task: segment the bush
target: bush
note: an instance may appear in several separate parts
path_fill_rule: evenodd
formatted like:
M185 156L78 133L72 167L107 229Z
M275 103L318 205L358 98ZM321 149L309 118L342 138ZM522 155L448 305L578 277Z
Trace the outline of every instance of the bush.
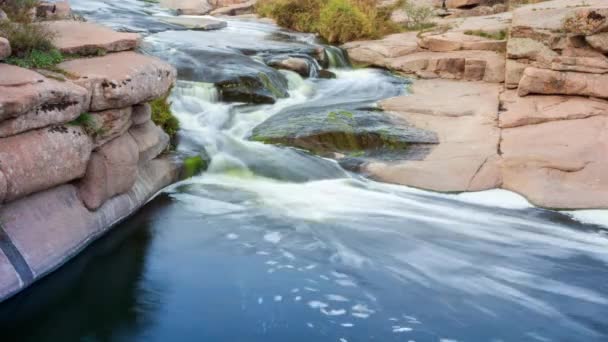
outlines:
M259 0L256 6L256 12L262 16L273 18L280 26L298 31L318 33L322 38L331 43L342 43L356 39L375 38L385 34L397 32L399 28L390 19L391 13L397 7L393 6L378 7L379 0ZM398 0L397 4L402 3Z
M436 25L430 20L434 14L434 10L432 7L424 5L418 5L414 4L411 0L406 0L403 5L403 8L407 15L408 19L405 25L407 30L414 31L418 31L427 29Z
M150 103L152 110L152 120L156 125L160 127L172 138L176 135L180 127L180 124L178 120L173 114L170 107L171 105L168 101L169 92L168 94L164 96L154 100Z
M14 22L25 23L30 23L32 20L32 12L37 6L39 2L38 0L0 0L0 8L6 13L10 20Z

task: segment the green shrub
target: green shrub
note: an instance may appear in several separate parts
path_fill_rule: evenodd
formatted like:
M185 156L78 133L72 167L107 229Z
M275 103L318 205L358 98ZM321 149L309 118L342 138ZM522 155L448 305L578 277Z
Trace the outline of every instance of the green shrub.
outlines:
M418 31L427 29L436 25L431 20L434 14L434 10L432 7L425 5L418 5L414 3L410 0L405 0L403 6L403 8L408 18L407 22L405 24L406 29L412 31Z
M357 7L352 4L350 0L329 0L326 6L323 7L320 13L319 26L319 33L330 43L341 43L346 42L360 38L373 36L374 32L371 20Z
M0 8L6 13L10 20L14 22L25 23L30 23L32 20L32 12L39 2L38 0L0 0Z
M180 127L180 124L178 120L173 114L171 110L171 105L168 101L169 92L168 94L164 96L154 100L150 103L152 110L152 120L156 125L160 127L172 138L176 135Z
M32 50L29 54L25 54L23 57L13 56L8 58L6 62L20 67L27 68L39 68L46 69L55 70L54 66L64 60L63 56L57 49L53 49L47 52L38 50Z

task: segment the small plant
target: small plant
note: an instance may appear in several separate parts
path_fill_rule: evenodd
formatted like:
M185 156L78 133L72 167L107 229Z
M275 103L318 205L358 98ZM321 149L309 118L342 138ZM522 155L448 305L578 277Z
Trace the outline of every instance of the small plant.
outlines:
M54 71L56 70L55 65L62 62L64 59L62 55L58 50L54 49L47 51L42 51L35 49L30 52L22 57L13 56L8 58L6 62L20 67L27 68L37 68L48 69Z
M102 128L98 127L96 122L92 115L88 113L83 113L72 121L67 124L69 125L82 127L87 134L91 136L96 136L102 134L103 132Z
M430 20L434 14L434 9L430 6L414 4L411 0L407 0L403 5L403 8L407 15L408 20L405 25L405 29L412 31L419 31L428 29L434 27L436 24Z
M166 95L154 100L150 103L152 110L152 120L156 125L160 127L172 138L176 135L180 127L180 124L178 120L173 114L171 110L171 103L167 101L170 92L166 94Z
M507 31L505 30L501 30L497 32L488 32L480 30L468 30L464 32L464 34L469 35L477 36L489 39L498 40L505 40L507 37Z
M34 10L40 2L37 0L0 0L0 7L7 15L11 21L21 23L31 23L35 14Z

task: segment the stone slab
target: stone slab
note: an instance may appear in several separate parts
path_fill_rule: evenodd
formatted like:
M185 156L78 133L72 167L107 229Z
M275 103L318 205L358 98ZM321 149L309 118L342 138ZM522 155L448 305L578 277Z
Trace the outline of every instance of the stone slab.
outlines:
M138 47L142 37L136 33L116 32L111 29L95 23L66 20L61 21L52 21L47 24L50 30L56 33L53 43L62 53L82 55L86 56L91 55L101 55L110 52L116 52L132 50Z

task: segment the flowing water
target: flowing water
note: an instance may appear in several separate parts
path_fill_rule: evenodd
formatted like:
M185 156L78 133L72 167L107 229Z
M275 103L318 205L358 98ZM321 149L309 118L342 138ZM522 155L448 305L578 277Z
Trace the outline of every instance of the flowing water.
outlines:
M604 212L559 213L533 208L520 196L500 190L458 195L443 195L374 182L343 170L337 163L294 149L261 144L246 140L253 128L274 114L292 111L370 107L378 100L404 93L406 81L379 70L351 69L339 50L328 48L331 65L338 79L303 79L295 73L282 72L289 85L289 96L272 105L224 104L212 82L227 75L267 69L261 59L286 52L306 54L318 46L313 36L283 31L270 24L245 20L229 20L228 28L213 32L181 31L161 23L159 18L169 15L146 2L77 0L73 4L87 17L121 29L146 33L142 50L174 63L182 73L171 97L173 109L183 125L177 150L191 155L205 151L211 158L209 171L173 186L61 270L0 307L2 341L334 341L338 342L369 341L608 341L608 240L600 223L607 220Z

